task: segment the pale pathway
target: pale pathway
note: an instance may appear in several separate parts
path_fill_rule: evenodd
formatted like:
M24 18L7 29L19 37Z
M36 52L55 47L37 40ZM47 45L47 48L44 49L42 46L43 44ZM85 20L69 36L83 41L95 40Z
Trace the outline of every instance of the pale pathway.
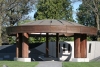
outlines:
M62 62L56 61L43 61L39 62L39 64L35 67L62 67Z

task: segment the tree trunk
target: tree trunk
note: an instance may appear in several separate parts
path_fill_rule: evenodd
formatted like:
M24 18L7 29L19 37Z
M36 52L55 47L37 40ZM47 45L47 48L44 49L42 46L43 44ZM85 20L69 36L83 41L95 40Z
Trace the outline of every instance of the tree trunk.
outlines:
M100 26L99 19L99 14L96 14L96 20L98 32L100 30ZM100 41L100 38L98 34L97 36L97 40Z
M100 25L99 20L99 15L96 15L96 17L97 29L100 30L100 26L98 25Z
M0 16L0 45L2 45L2 35L1 37L2 31L2 18Z

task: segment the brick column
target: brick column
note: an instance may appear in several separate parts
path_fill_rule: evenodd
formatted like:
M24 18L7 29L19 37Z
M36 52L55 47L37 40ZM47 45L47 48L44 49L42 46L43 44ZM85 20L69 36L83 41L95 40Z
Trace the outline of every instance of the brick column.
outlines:
M48 43L49 40L49 36L47 32L46 34L46 57L49 57L49 41Z
M81 58L87 58L87 39L86 41L87 35L85 34L81 34L81 45L80 46Z
M22 39L23 37L22 44L22 58L28 58L28 50L29 52L28 40L29 37L27 33L23 33Z
M58 58L59 54L59 33L56 33L56 58Z
M80 34L74 34L74 58L80 58L81 57L80 54Z
M17 33L16 36L16 58L21 58L22 56L22 33Z

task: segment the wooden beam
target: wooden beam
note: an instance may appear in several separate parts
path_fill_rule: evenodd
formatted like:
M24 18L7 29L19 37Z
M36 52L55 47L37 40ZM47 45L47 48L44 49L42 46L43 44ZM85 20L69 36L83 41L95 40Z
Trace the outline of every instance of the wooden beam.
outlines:
M19 44L19 37L17 33L16 36L16 58L18 58L19 53L19 49L18 44L19 46L18 42Z
M22 56L22 33L17 33L16 36L16 58L21 58Z
M59 33L56 33L56 58L58 58L59 54Z
M81 45L80 46L81 58L87 58L87 39L86 41L87 35L85 34L81 34Z
M74 34L74 58L80 58L81 57L80 54L80 34Z
M22 58L28 58L29 48L28 43L28 39L29 37L27 33L23 33L23 37L22 46Z
M46 57L49 57L49 35L50 34L46 33Z

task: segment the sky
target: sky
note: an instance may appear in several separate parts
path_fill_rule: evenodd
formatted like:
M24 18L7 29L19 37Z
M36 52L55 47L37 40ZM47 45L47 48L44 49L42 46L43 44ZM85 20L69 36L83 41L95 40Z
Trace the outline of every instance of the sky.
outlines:
M83 3L79 1L79 2L72 3L73 9L73 19L77 22L76 18L76 14L77 10L75 9L78 9L80 4ZM34 18L34 13L37 11L34 11L29 13L29 17L32 19L34 19L33 16Z
M76 22L76 15L77 9L78 9L80 4L82 4L82 2L76 2L72 4L73 8L73 18Z

